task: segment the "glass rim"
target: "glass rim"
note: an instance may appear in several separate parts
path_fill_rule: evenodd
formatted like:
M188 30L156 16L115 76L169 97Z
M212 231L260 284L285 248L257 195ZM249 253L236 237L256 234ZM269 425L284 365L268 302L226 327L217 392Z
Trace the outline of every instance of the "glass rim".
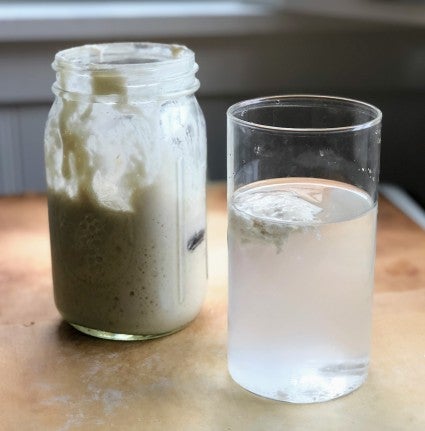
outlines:
M382 119L382 114L381 110L371 104L358 100L336 96L301 94L295 94L291 95L278 95L255 98L241 101L230 106L227 111L227 118L240 125L265 131L295 133L323 133L346 132L352 132L367 129L379 124ZM274 126L248 121L237 117L235 114L245 108L267 106L267 103L275 107L286 105L276 103L281 100L282 101L296 100L340 102L350 104L355 107L361 107L366 108L374 114L374 118L365 122L348 126L332 127L297 128Z

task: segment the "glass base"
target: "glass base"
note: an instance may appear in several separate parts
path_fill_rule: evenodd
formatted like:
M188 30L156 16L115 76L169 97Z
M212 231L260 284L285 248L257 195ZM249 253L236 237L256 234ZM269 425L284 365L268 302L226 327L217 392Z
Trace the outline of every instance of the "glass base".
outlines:
M79 331L87 335L103 339L121 341L134 341L149 340L166 336L177 332L183 329L186 325L170 331L163 333L150 335L130 334L114 333L91 328L69 322L68 323L72 326Z
M315 403L329 401L347 395L360 387L366 381L368 365L364 363L353 369L340 367L326 367L326 369L314 370L310 370L296 377L280 381L277 379L264 381L257 375L256 377L244 375L239 370L235 370L229 367L230 374L234 381L247 390L257 395L274 400L300 404Z

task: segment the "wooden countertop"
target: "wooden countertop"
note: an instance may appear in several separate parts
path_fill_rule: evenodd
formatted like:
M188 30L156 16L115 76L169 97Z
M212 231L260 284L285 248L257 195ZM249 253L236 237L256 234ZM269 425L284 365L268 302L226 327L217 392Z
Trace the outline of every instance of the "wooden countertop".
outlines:
M225 190L223 185L211 185L208 197L209 292L201 314L189 327L171 336L147 342L117 342L94 339L79 333L61 321L53 303L46 204L45 197L35 196L0 198L0 431L36 431L103 430L194 431L367 430L425 430L425 233L385 200L380 201L379 215L371 365L370 375L365 385L350 395L327 403L308 405L293 405L260 398L240 388L228 375L226 359L226 231Z

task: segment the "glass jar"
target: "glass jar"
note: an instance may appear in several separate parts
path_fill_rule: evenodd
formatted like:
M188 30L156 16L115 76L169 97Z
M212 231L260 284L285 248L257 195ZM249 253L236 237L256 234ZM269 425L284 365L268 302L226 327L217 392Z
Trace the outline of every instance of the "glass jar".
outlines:
M143 43L113 43L77 47L58 52L52 65L57 74L53 90L56 97L48 117L45 135L45 152L53 279L55 303L63 318L82 332L102 338L126 340L154 338L177 331L193 320L200 310L206 291L205 191L206 171L206 138L204 117L193 93L200 87L195 75L198 69L193 52L184 46Z

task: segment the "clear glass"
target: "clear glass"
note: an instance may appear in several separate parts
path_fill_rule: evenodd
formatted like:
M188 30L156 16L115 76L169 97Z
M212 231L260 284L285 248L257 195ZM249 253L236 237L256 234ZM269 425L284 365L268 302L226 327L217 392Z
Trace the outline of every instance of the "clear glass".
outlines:
M199 83L195 76L197 69L193 52L183 46L142 43L118 43L77 47L57 53L53 65L57 78L53 88L56 97L47 121L45 136L45 154L47 177L52 266L55 302L64 319L83 332L98 337L123 340L148 339L175 332L193 320L200 310L206 290L206 245L204 240L206 220L205 185L206 177L206 139L204 118L194 95Z
M373 290L381 113L373 106L357 101L333 97L296 95L264 98L241 102L228 109L228 207L229 215L228 238L229 262L228 363L231 376L240 385L252 392L273 399L297 403L321 402L345 395L360 386L366 380L369 361L372 294Z

